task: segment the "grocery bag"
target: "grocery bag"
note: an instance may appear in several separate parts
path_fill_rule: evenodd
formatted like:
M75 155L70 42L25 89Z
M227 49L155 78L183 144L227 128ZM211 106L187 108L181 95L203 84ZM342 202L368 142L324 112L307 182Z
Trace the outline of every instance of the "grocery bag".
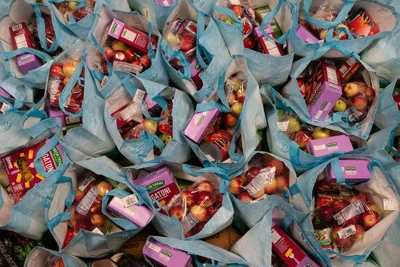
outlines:
M398 84L396 80L394 80L380 93L379 98L379 102L376 113L374 122L379 128L383 129L391 125L400 123L400 105L395 101L393 96Z
M347 152L345 153L359 153L363 151L367 145L365 140L355 136L349 135L340 128L325 122L320 123L307 119L305 115L294 105L285 99L270 86L262 86L261 91L269 100L266 111L268 121L267 136L267 142L272 153L290 161L296 171L301 173L310 168L311 167L315 167L330 159L331 158L336 157L344 153L344 151L333 151L333 153L317 157L302 150L297 142L289 138L285 133L289 129L287 123L280 124L278 119L284 110L292 112L292 114L296 114L300 120L313 127L318 128L323 128L343 134L348 135L352 142L356 143L358 148L353 151Z
M214 167L201 169L197 168L194 169L190 166L165 161L165 162L156 165L152 164L151 165L133 166L130 168L130 183L134 185L136 190L141 196L152 208L155 214L152 223L159 233L171 238L190 240L195 240L205 238L213 235L221 231L232 223L233 215L233 206L228 194L226 192L228 186L226 173L221 169ZM135 180L131 180L138 176L141 170L151 173L165 166L169 169L174 177L189 181L194 182L193 186L197 188L201 183L212 184L214 189L218 186L218 198L216 198L220 206L217 210L213 210L211 218L204 220L199 220L193 217L190 212L180 222L173 214L171 208L186 204L179 204L180 196L184 191L179 194L174 196L168 203L162 206L160 202L150 197L148 188L144 186L135 186ZM170 214L173 217L168 216L167 209ZM197 189L193 189L194 193ZM139 170L138 168L144 168Z
M140 227L125 219L121 219L114 216L112 220L114 224L107 226L107 231L104 235L97 227L92 231L80 229L78 233L71 234L71 228L68 228L68 222L71 217L71 208L75 198L80 197L74 193L81 191L81 186L77 192L77 179L82 175L83 171L88 170L108 178L106 183L110 184L114 184L116 189L119 185L126 189L127 181L125 175L121 173L118 166L108 158L104 157L97 158L87 158L86 160L80 161L64 174L60 175L56 183L56 188L54 194L48 198L45 204L45 218L50 231L57 242L60 252L75 256L93 258L102 257L113 251L117 250L131 237L144 228ZM122 198L131 194L136 196L138 201L136 204L147 206L133 188L129 188L134 194L118 189L103 191L99 189L98 193L103 192L105 193L102 200L102 213L109 218L110 215L106 209L107 202L113 195ZM89 176L89 180L85 180L79 185L85 187L96 181Z
M357 136L364 139L368 138L369 134L371 130L378 105L379 83L377 77L370 66L361 61L359 56L350 50L341 49L333 47L324 46L323 48L314 53L310 56L301 59L295 62L292 70L290 74L291 78L289 82L282 90L282 95L301 109L302 113L311 119L311 116L307 108L305 99L302 96L297 79L307 67L309 63L320 58L325 57L332 51L341 55L341 60L336 59L337 62L343 64L343 66L349 62L352 64L358 64L357 62L362 64L358 69L366 85L372 87L375 92L373 101L369 105L366 116L364 114L361 121L357 120L357 119L353 121L352 114L348 116L339 112L332 112L323 123L328 123L340 127L349 134ZM333 61L334 63L335 59L329 59ZM362 66L364 69L360 70Z
M320 254L322 250L315 247L315 245L318 241L312 231L312 226L308 219L309 215L297 211L285 201L276 196L270 196L268 203L268 210L259 222L252 226L246 234L233 245L231 251L244 258L250 266L272 266L276 262L271 262L272 254L272 243L277 243L280 239L281 234L272 233L271 228L274 224L286 233L292 240L296 241L300 249L307 253L314 265L308 259L304 264L308 266L319 266L315 264L323 265L327 257ZM293 250L293 247L283 240L288 247L282 251ZM301 259L295 259L296 262Z
M158 244L161 246L167 246L164 248L167 253L173 249L180 251L185 252L190 256L184 256L188 261L201 266L216 266L220 265L231 266L248 266L247 262L240 257L233 253L222 249L218 247L199 240L190 241L164 237L158 236L149 236L146 243L144 250L145 257L150 264L157 260L161 260L162 257L154 259L148 256L149 254L153 255L151 250L157 251ZM176 257L181 261L184 259ZM146 250L150 252L146 255ZM153 244L155 240L157 243ZM191 255L192 259L189 258Z
M259 84L270 84L273 86L284 84L289 76L293 61L294 53L290 52L286 55L277 56L268 54L264 54L254 50L244 47L242 35L243 27L242 23L229 8L232 3L226 0L217 0L214 5L213 12L213 17L227 45L231 55L239 54L245 56L250 70ZM295 6L288 1L284 0L278 0L264 1L259 0L255 1L243 1L241 2L245 7L254 9L266 6L272 10L261 20L260 27L269 24L274 18L281 27L284 34L277 39L263 31L260 32L269 40L277 42L280 45L286 46L286 40L289 35L295 28L297 24L295 21L296 13ZM233 23L224 22L228 17Z
M62 262L65 266L70 266L83 267L87 266L82 260L78 258L64 253L60 253L46 248L40 247L35 247L28 255L25 261L25 267L35 267L46 266L46 264L53 264L56 266L58 264L62 266Z
M163 38L161 45L163 52L165 64L170 78L177 88L186 92L194 98L198 102L210 99L215 88L219 76L222 72L229 61L230 56L222 37L214 21L205 13L201 9L197 9L196 3L188 0L181 0L177 5L168 18L163 30ZM181 27L190 28L182 33L191 35L190 49L184 53L180 49L181 38L186 40L180 35L182 31L174 32ZM180 43L176 43L176 37ZM173 45L177 47L170 47Z
M148 34L149 40L148 49L148 55L151 61L151 66L147 69L137 73L135 73L138 77L154 81L165 85L169 84L168 75L164 67L164 63L162 57L160 45L162 37L156 27L150 22L136 12L132 12L112 11L109 6L103 5L99 10L98 15L95 20L92 28L89 34L89 39L100 52L104 54L104 48L109 42L106 37L113 39L108 34L112 25L113 20L116 19L136 29ZM156 45L155 49L151 39L157 36ZM97 68L102 72L102 66L97 62ZM110 65L107 65L109 75L112 71ZM96 64L95 59L94 61L91 65ZM118 68L114 70L123 71ZM87 58L90 59L90 53Z
M357 155L347 155L342 157L333 159L317 167L312 169L300 176L298 180L301 194L303 195L309 204L309 210L315 214L312 200L313 196L314 185L318 180L318 176L322 174L322 179L327 176L323 174L325 168L330 164L331 169L335 174L337 183L344 185L346 184L344 171L340 167L340 160L368 160L371 179L366 182L353 186L357 190L371 194L373 202L377 206L376 211L370 208L379 215L379 219L378 223L364 233L363 239L357 241L345 251L340 253L329 249L326 250L326 255L338 255L325 263L329 265L351 266L362 264L379 243L380 240L384 237L391 226L397 221L399 212L397 208L387 206L383 203L398 202L399 197L396 189L392 185L396 177L391 177L389 172L386 171L378 161L367 156ZM324 180L318 181L324 183ZM295 202L291 203L296 206ZM349 188L352 189L351 185Z
M3 140L7 140L7 142L1 142L0 149L0 154L10 151L14 149L27 143L30 139L30 135L26 132L25 132L21 126L22 120L23 122L23 117L25 112L21 111L9 111L4 114L0 114L0 138Z
M106 107L104 111L105 121L108 130L116 146L123 155L129 160L137 164L148 162L159 162L164 159L175 162L186 162L190 157L190 149L186 143L181 133L181 129L186 122L192 111L192 104L189 98L185 93L174 88L151 81L129 75L120 79L117 75L113 74L107 84L102 88L101 93L106 100ZM138 122L133 120L124 126L120 126L122 121L127 122L122 118L143 115ZM155 135L162 123L169 127L167 134ZM125 109L131 110L132 104L139 107L126 115L119 113ZM163 111L159 117L154 117L150 107ZM150 126L143 128L145 123ZM170 104L171 112L167 109ZM165 133L166 131L159 131L159 133ZM171 114L168 119L166 114ZM122 129L125 129L122 137ZM168 105L166 100L171 101ZM161 124L157 127L157 123Z
M342 3L341 2L332 4L328 1L320 0L306 0L297 2L297 8L302 11L295 20L300 17L313 27L324 29L328 30L325 42L308 43L300 38L296 33L296 31L292 31L289 38L291 47L296 55L307 56L313 54L315 50L332 45L341 47L359 54L376 40L391 35L391 31L398 28L398 22L396 19L397 14L393 8L388 4L379 2L361 1L350 1ZM367 19L371 18L378 28L378 32L372 35L361 37L356 34L350 33L348 28L340 22L345 20L349 12L358 12L361 9L366 12ZM320 8L325 8L325 12L330 20L323 20L324 16L320 19L313 17L310 13L311 10L314 14ZM333 38L333 31L337 28L346 33L349 38L342 40ZM333 51L328 56L338 57L337 53ZM324 6L331 4L331 6L326 7ZM328 15L333 13L333 17Z

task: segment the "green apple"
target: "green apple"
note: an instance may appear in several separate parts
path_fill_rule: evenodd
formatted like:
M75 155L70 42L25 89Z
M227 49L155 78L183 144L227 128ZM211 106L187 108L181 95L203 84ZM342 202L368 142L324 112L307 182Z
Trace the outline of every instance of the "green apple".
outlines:
M238 118L239 117L241 112L243 108L243 104L239 102L237 103L236 103L231 107L232 115Z
M113 42L111 48L115 51L121 51L126 52L128 50L129 46L126 44L118 40L117 40Z
M317 127L318 128L315 128L312 134L312 138L315 139L322 139L327 138L331 136L330 130L329 129Z
M335 104L333 108L333 111L336 112L342 112L346 110L347 109L347 105L346 101L341 98L335 103Z
M298 119L293 117L290 117L288 121L288 130L287 130L289 134L295 133L299 131L300 131L301 127L301 125Z

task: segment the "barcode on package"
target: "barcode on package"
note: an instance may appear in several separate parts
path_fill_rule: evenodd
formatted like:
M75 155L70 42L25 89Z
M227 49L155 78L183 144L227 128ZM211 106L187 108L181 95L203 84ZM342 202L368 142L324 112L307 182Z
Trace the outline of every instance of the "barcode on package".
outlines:
M356 229L355 225L351 225L349 226L344 228L339 231L338 232L339 238L342 239L346 238L354 234L355 232L356 234Z
M271 168L268 168L262 169L258 175L247 185L243 188L252 196L253 196L264 190L264 187L270 183L271 183L271 181L275 176L275 167Z
M340 225L354 217L360 214L365 212L363 205L360 200L357 200L349 205L339 212L334 215L333 218L337 221L338 225Z
M90 176L89 177L85 177L85 178L82 182L78 188L78 190L82 191L83 192L90 183L96 180L94 177Z
M199 223L199 222L194 216L192 213L189 213L188 215L184 217L184 218L181 222L183 229L184 234L188 233L193 227Z
M135 194L131 194L133 195L130 195L126 197L121 199L123 203L125 209L126 208L130 207L138 203L139 202L137 196Z
M86 216L90 208L94 202L99 192L97 188L96 187L92 187L89 191L84 197L81 201L76 208L76 212L84 216Z

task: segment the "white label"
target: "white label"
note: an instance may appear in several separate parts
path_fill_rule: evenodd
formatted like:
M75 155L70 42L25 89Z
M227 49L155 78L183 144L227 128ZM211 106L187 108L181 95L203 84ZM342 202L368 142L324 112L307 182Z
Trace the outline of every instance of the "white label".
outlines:
M315 118L315 119L319 119L321 116L323 112L323 110L320 110L316 113Z
M143 118L141 110L140 105L139 103L131 102L126 108L120 112L121 118L126 121L133 119L134 120L138 122L141 122Z
M325 150L326 148L325 144L320 144L322 145L318 145L314 146L314 150L317 151L321 150Z
M396 200L394 199L385 199L383 200L384 210L393 211L398 211L398 204Z
M272 241L275 245L281 238L281 236L274 230L276 229L271 229L272 237Z
M66 120L66 124L69 125L79 123L81 121L81 117L66 117L65 120ZM81 191L83 191L82 189Z
M130 195L126 197L121 199L123 203L124 207L124 208L128 208L138 203L139 202L137 196L135 194L131 194L133 195Z
M282 132L286 132L288 129L288 127L289 121L284 121L280 122L277 122L278 129Z
M102 231L98 228L96 227L92 232L97 234L104 235Z
M135 93L135 95L133 101L137 103L141 103L143 100L146 94L147 93L143 90L139 89L137 89Z
M183 226L183 230L184 234L188 233L194 226L198 224L199 221L194 216L192 213L190 213L186 216L185 216L181 222L182 226Z
M121 36L128 40L132 42L134 42L135 39L137 35L135 32L125 29L124 30Z
M81 201L76 208L76 212L77 212L82 215L85 216L87 215L90 208L94 202L99 193L98 189L96 187L92 187L89 191L84 197Z
M24 34L20 34L20 35L15 36L15 40L17 48L18 49L26 47L28 47L28 42L27 44L25 36Z
M137 74L138 73L142 72L143 68L143 66L140 66L125 62L115 61L113 63L113 69L117 71L124 72L128 72Z
M357 200L346 207L339 212L334 215L333 217L337 222L340 225L344 223L354 217L360 214L365 212L363 205L360 200Z
M90 183L96 180L94 177L90 176L89 177L85 177L85 178L82 182L78 188L78 190L82 191L83 192Z
M253 196L263 191L265 186L271 183L271 181L275 176L275 167L271 168L268 168L262 169L258 175L248 184L243 188L249 193L249 194Z
M337 76L336 69L335 69L328 67L326 69L327 71L328 81L334 84L338 84L338 83L337 80L338 82Z
M343 239L348 237L354 234L355 232L356 234L356 229L355 225L351 225L349 226L344 228L337 232L338 234L340 239Z
M50 79L48 83L48 89L47 87L50 97L50 101L53 102L55 101L55 98L58 91L61 80L54 79Z
M14 32L22 29L22 24L20 24L13 26L12 29Z
M152 243L149 243L148 247L154 251L158 253L161 251L161 248L158 246Z

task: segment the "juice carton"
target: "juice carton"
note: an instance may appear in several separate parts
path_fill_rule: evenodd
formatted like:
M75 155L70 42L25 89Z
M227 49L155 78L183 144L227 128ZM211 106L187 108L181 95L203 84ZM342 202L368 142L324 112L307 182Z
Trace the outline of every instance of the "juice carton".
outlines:
M116 19L114 19L111 24L110 28L108 32L108 35L129 45L145 53L149 52L148 51L148 47L149 39L148 34L127 25L120 21Z
M255 37L258 39L260 47L260 51L265 54L269 54L275 56L282 56L284 55L281 45L269 39L265 36L262 33L260 27L256 27L254 30ZM271 35L271 36L275 37L271 24L267 24L265 28L266 33Z
M338 160L343 171L346 183L353 184L369 181L371 178L371 173L369 169L369 160L359 160L361 159L353 160L347 159ZM326 180L329 182L336 182L336 177L332 169L330 164L326 170Z
M144 256L154 264L154 266L167 267L193 267L191 256L185 252L180 250L175 249L167 245L161 243L152 238L147 241L143 251Z
M201 144L203 140L204 140L214 132L216 131L220 124L222 119L222 113L217 109L214 109L207 111L193 114L191 118L183 131L183 134L197 144Z
M326 138L310 140L307 144L307 151L311 154L318 157L331 154L336 151L342 151L346 152L353 151L353 147L351 143L350 138L346 135L340 135L338 136L334 136Z

